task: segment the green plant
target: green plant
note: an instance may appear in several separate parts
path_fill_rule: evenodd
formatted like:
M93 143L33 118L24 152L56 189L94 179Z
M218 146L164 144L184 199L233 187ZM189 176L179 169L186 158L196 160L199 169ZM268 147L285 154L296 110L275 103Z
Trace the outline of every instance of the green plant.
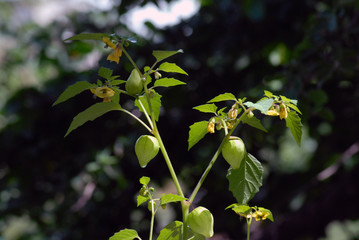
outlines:
M177 194L164 194L158 199L153 197L154 188L149 187L150 177L143 177L139 180L142 185L137 198L137 207L147 202L148 208L151 213L151 223L149 239L153 239L154 217L159 207L165 208L168 203L180 202L182 210L182 221L174 221L162 229L157 239L202 239L213 236L213 217L210 211L203 207L198 207L190 212L190 207L212 167L222 152L224 158L231 166L228 170L227 177L229 184L229 188L238 202L228 207L241 216L246 218L248 225L248 240L252 218L258 220L273 219L272 213L267 209L260 207L251 207L247 205L262 185L262 177L263 169L261 164L254 156L247 152L244 142L239 138L231 135L240 123L267 132L254 113L284 119L296 141L300 146L302 131L301 119L297 113L302 114L297 107L297 101L283 96L277 96L268 91L264 91L264 97L255 103L249 101L245 98L238 98L231 93L223 93L211 99L207 103L193 108L194 109L211 115L207 121L196 122L190 126L188 141L188 151L208 133L214 133L218 131L224 131L224 137L198 182L191 195L186 199L157 126L159 119L162 97L157 89L161 87L171 87L187 83L173 78L161 77L166 73L175 73L188 75L183 69L174 63L163 61L176 54L182 53L182 50L172 51L153 50L154 62L151 66L145 66L142 71L128 53L126 49L135 39L121 37L115 34L111 35L100 33L83 33L64 40L97 40L102 41L113 50L107 59L118 63L123 53L134 67L126 82L113 73L112 69L101 67L98 74L102 79L95 84L83 80L70 86L59 96L54 105L65 101L86 90L90 90L94 95L104 100L103 102L96 103L74 117L65 136L88 121L91 121L110 111L120 111L131 116L147 129L149 135L141 136L136 143L135 150L141 167L146 167L149 161L155 157L160 150L177 190ZM120 105L120 94L125 94L133 97L134 105L143 113L145 120L141 119ZM112 236L109 240L126 239L141 239L136 231L131 229L124 229ZM227 107L219 108L216 104L221 102L227 103L231 102L231 108L226 112ZM123 89L122 84L126 84Z

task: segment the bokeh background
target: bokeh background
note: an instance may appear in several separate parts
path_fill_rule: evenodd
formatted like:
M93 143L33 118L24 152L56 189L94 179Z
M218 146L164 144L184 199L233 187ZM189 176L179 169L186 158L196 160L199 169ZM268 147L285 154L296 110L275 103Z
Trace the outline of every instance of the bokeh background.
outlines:
M184 54L179 54L170 59L183 68L190 76L176 76L188 85L162 90L163 106L159 127L171 158L187 194L193 188L219 143L221 135L210 135L188 152L187 141L189 125L209 117L191 109L226 91L255 101L261 97L264 89L299 100L299 107L302 111L303 132L302 147L298 147L285 126L284 120L264 120L263 124L270 130L268 134L249 128L240 128L237 134L243 138L249 151L261 161L265 169L264 184L251 203L271 209L276 220L252 225L252 239L303 239L342 240L359 239L359 164L359 124L359 2L355 0L318 1L314 0L220 0L184 0L180 2L168 0L137 0L115 1L105 0L69 1L9 1L1 0L0 5L0 240L81 239L108 239L113 233L125 228L137 229L144 240L148 237L149 215L145 207L136 208L135 197L140 187L138 180L142 175L150 176L157 192L174 192L163 158L157 157L144 170L139 167L134 154L134 141L146 131L125 115L111 112L93 122L88 123L64 138L67 128L75 115L95 102L90 92L85 92L65 103L51 108L52 103L67 86L81 80L96 82L99 65L114 68L117 73L126 76L129 64L123 57L119 65L110 64L106 59L108 52L97 42L63 42L63 39L82 32L95 32L116 33L122 36L137 36L139 44L132 44L129 51L140 66L153 63L152 50L184 50ZM216 163L200 193L199 204L210 209L215 217L215 239L245 239L245 220L224 208L236 201L227 189L226 171L229 165L221 158ZM161 227L181 214L177 205L171 205L166 212L160 212L156 222ZM124 105L131 107L127 99L121 99Z

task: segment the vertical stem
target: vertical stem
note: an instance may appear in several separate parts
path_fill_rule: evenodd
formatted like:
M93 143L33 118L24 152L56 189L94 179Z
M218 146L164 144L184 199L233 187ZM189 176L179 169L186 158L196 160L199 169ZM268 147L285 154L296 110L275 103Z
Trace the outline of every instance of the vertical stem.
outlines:
M247 218L247 240L250 240L250 229L251 225L252 217L248 220Z
M154 207L155 209L154 202L155 201L151 200L151 220L150 233L149 240L152 240L153 233L154 223L155 212Z

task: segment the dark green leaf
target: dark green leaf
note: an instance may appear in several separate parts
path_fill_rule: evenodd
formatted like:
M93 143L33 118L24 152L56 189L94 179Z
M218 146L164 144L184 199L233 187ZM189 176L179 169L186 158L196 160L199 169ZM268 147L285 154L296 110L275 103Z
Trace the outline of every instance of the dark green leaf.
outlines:
M250 119L246 113L241 120L244 123L256 128L265 132L267 132L267 131L261 123L259 119L258 119L254 116L251 118Z
M182 85L186 84L186 83L173 78L163 78L156 80L154 84L154 87L169 87L173 86Z
M208 133L207 129L208 123L208 121L201 121L195 123L190 126L189 136L188 141L188 151Z
M52 106L54 106L67 100L71 98L88 89L97 87L97 85L96 84L92 84L86 81L79 81L74 84L67 87L65 91L61 94Z
M96 103L77 115L73 120L65 136L65 137L71 132L82 125L88 121L92 121L97 118L110 111L114 110L118 110L122 109L120 105L112 102L102 102L100 103Z
M232 193L236 199L239 204L246 204L259 190L262 185L262 180L263 168L261 164L255 157L248 153L243 160L240 167L236 169L229 168L227 175L227 178L229 182L229 189Z
M288 117L284 120L286 120L286 125L290 130L292 134L298 145L299 146L301 145L302 127L304 125L302 125L300 117L294 111L290 111L288 114Z
M151 95L150 100L153 112L154 112L155 120L158 121L159 117L160 110L161 104L161 98L162 96L156 92L152 92ZM144 94L137 99L135 101L135 107L136 105L139 109L139 110L143 112L146 110L146 112L150 114L150 111L149 106L147 102L146 97ZM141 105L139 103L140 100L145 109L142 109Z
M113 70L109 69L110 68L101 67L98 72L98 75L106 79L108 79L112 76Z

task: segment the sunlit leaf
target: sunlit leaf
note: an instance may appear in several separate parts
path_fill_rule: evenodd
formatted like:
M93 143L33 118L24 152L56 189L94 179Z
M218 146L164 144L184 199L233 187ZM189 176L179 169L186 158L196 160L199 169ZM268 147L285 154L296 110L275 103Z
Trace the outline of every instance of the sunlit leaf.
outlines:
M71 37L64 40L64 41L77 40L102 40L103 37L109 37L109 35L104 33L80 33L82 34L75 35Z
M70 125L70 126L65 135L65 137L71 132L82 125L88 121L92 121L97 118L110 111L122 109L120 105L112 102L100 102L102 103L97 103L91 106L82 112L81 112L75 117L74 118Z
M152 92L151 95L150 100L153 112L154 112L154 116L156 121L158 121L159 117L160 110L161 104L161 98L162 96L156 92ZM148 103L144 94L137 99L135 101L135 106L137 106L138 107L140 111L144 112L145 111L150 114L150 111ZM143 109L139 103L140 100L142 103L145 109L145 110Z
M156 80L154 84L154 87L169 87L173 86L182 85L186 84L186 83L173 78L163 78Z
M157 240L182 240L182 227L183 223L179 221L176 221L169 223L167 226L160 231L160 235L158 236ZM188 229L188 234L187 239L190 240L203 240L207 239L202 235L197 233L195 233L190 229Z
M288 117L284 120L286 120L286 125L290 130L292 134L298 145L299 146L301 145L302 127L304 125L302 125L300 117L293 111L291 111L288 113Z
M263 168L261 164L255 157L248 153L243 160L239 168L235 169L229 168L227 175L227 178L229 182L229 189L232 193L236 199L239 204L246 204L259 190L262 185L262 180Z
M172 202L176 202L186 200L186 198L180 196L175 194L170 193L168 194L163 194L161 197L160 202L161 200L161 205L166 204Z
M151 199L148 197L147 197L140 195L138 195L137 198L137 207L146 202L149 200Z
M232 100L237 101L236 97L231 93L223 93L225 94L221 94L208 101L207 103L211 103L225 101Z
M217 109L217 106L214 104L204 104L202 105L197 106L192 108L196 110L197 110L201 112L208 113L216 113Z
M293 109L300 114L302 114L298 107L295 105L291 103L287 103L286 105L291 108Z
M254 116L251 118L250 119L246 113L241 119L242 122L256 128L265 132L267 132L267 131L261 123L259 119L258 119Z
M165 59L178 53L183 53L183 51L184 50L180 49L176 51L171 51L157 50L153 51L152 55L156 58L157 62L161 61Z
M109 240L132 240L138 238L136 239L141 239L136 231L131 229L126 229L119 231L109 238Z
M268 209L262 207L258 207L258 210L264 213L268 213L269 214L266 218L272 221L273 223L274 220L272 212Z
M262 113L266 113L270 107L271 107L274 100L272 99L262 99L255 103L249 102L245 102L244 105L248 107L252 107L262 112Z
M201 121L195 123L190 126L189 136L188 141L188 150L189 150L197 143L208 133L207 129L208 123L208 121Z
M139 182L144 185L148 185L150 181L150 177L149 177L144 176L140 178Z
M264 95L269 98L271 98L275 97L275 95L269 91L265 90L264 91Z
M86 81L79 81L74 84L67 87L66 89L58 98L53 104L52 106L54 106L67 100L77 95L82 92L91 88L97 87L97 85L96 84L92 84Z
M165 62L161 64L158 68L158 70L160 70L166 72L178 73L188 75L185 71L174 63L171 63Z

